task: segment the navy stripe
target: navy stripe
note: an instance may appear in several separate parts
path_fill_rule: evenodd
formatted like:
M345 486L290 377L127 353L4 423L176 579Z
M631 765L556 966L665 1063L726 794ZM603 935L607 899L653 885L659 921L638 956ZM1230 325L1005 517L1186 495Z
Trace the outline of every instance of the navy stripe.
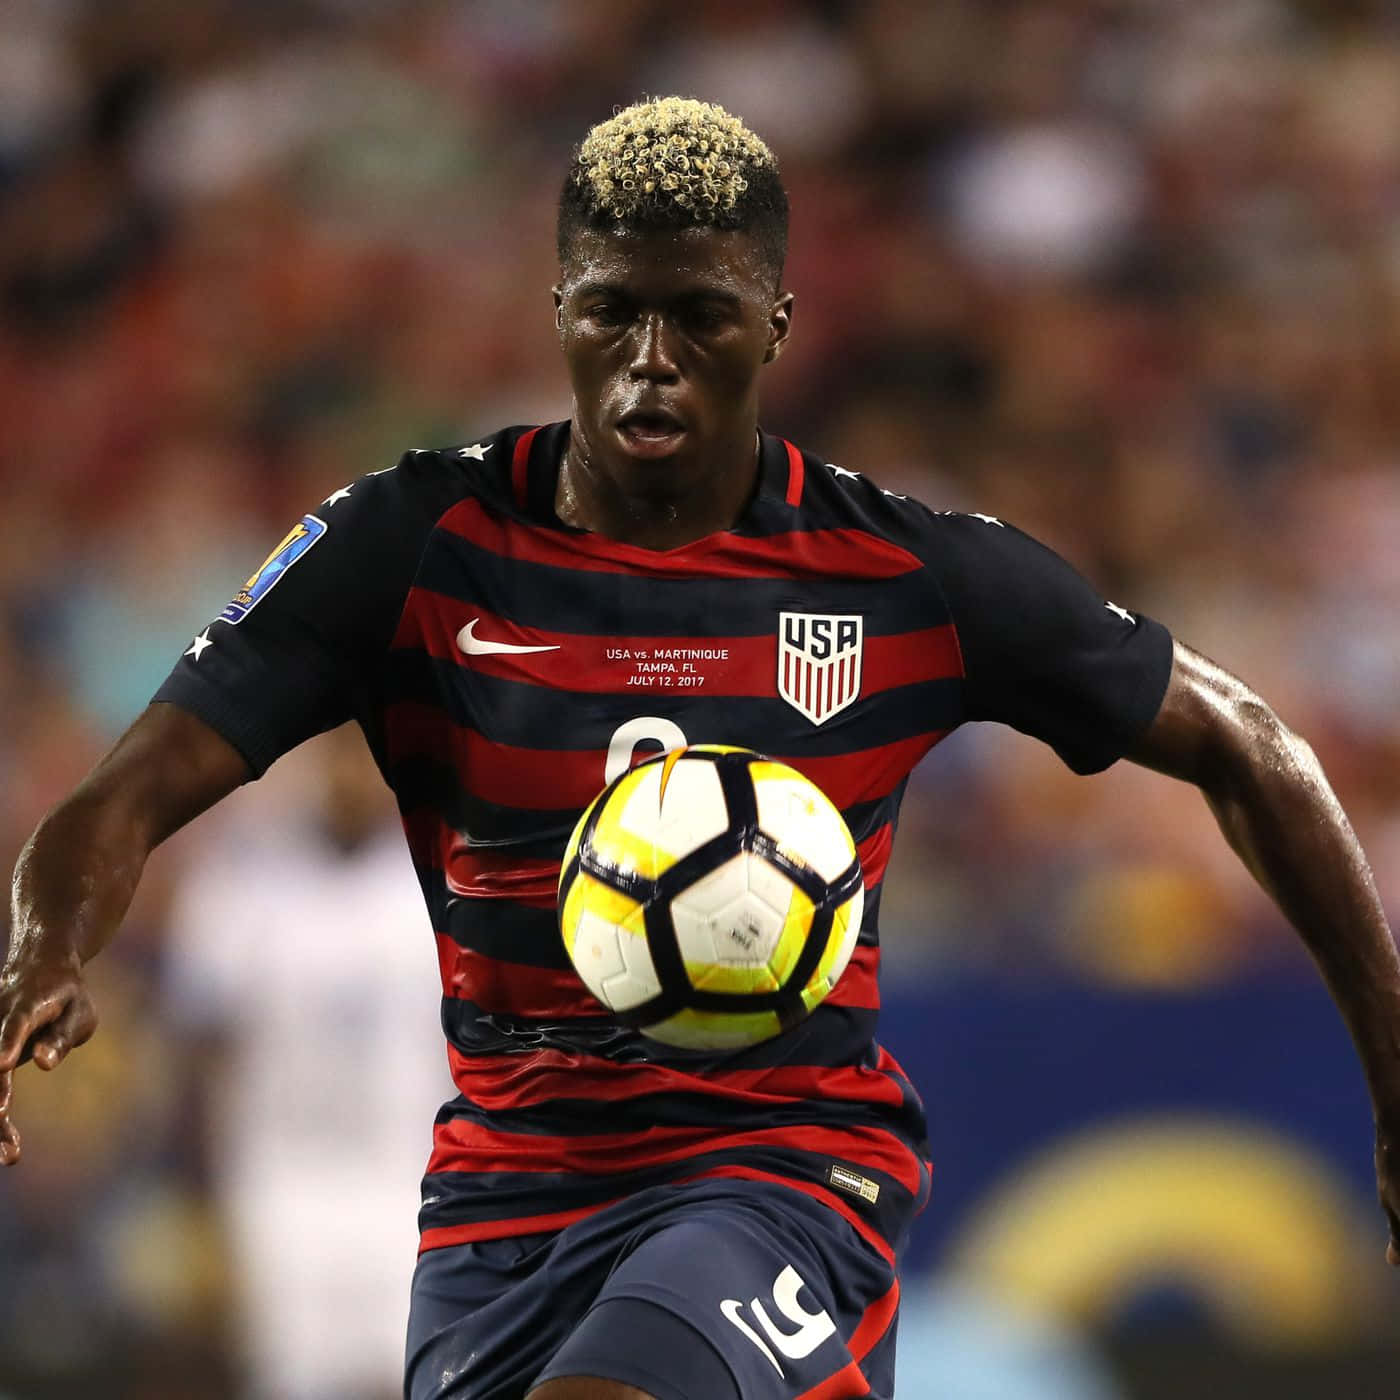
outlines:
M523 626L582 636L715 638L776 635L779 612L810 610L812 594L820 594L822 612L863 614L867 619L867 636L928 629L951 621L933 578L921 569L880 579L823 577L819 585L808 578L726 577L704 574L704 560L697 561L695 577L640 579L632 573L568 569L499 555L439 528L428 540L414 585L497 614ZM781 535L773 542L773 564L782 564Z
M521 858L550 858L559 855L581 812L577 809L542 810L507 807L477 797L460 787L456 771L450 764L417 755L399 760L387 766L388 779L404 814L427 807L437 812L452 829L463 834L470 848L508 847Z
M438 1113L438 1123L467 1120L494 1131L531 1135L586 1138L590 1136L632 1132L642 1134L651 1128L713 1127L717 1132L740 1133L779 1127L871 1127L894 1132L904 1140L911 1125L901 1121L901 1111L879 1102L826 1099L811 1099L755 1104L707 1093L656 1092L606 1100L560 1098L523 1108L486 1111L460 1096Z
M690 1177L712 1167L743 1165L782 1177L813 1183L846 1200L890 1242L902 1240L917 1202L897 1180L855 1159L835 1159L829 1155L772 1147L730 1148L712 1153L698 1153L682 1161L607 1175L535 1172L432 1173L423 1179L419 1228L423 1231L471 1222L510 1221L598 1205L676 1179ZM854 1196L848 1198L830 1185L828 1173L833 1160L839 1160L880 1185L879 1199L874 1205Z
M455 944L476 954L501 961L539 968L563 970L571 966L559 933L555 911L504 900L467 899L450 894L442 871L431 870L419 874L435 930L450 938ZM866 891L859 944L870 947L878 942L877 920L882 884Z
M659 1044L619 1024L609 1015L572 1018L566 1022L545 1022L501 1012L486 1012L470 1000L447 997L442 1000L441 1025L452 1045L463 1054L527 1053L540 1049L553 1049L612 1061L619 1064L652 1063L681 1066L691 1071L760 1069L783 1065L838 1067L875 1062L871 1056L878 1010L823 1004L798 1025L782 1035L730 1054L683 1050Z
M386 701L441 706L455 724L473 728L489 741L522 748L538 747L542 736L555 737L572 749L605 750L618 725L642 712L678 722L692 743L721 742L772 753L776 736L782 736L782 757L826 757L843 755L957 727L962 717L962 680L952 678L918 682L861 698L821 727L794 721L794 709L779 697L707 697L698 691L632 690L613 694L579 693L474 673L420 651L400 649L387 656L384 680Z
M386 765L386 779L397 796L401 810L409 813L428 806L441 814L448 825L468 838L469 845L536 845L543 856L561 848L581 813L575 808L545 810L509 807L479 798L460 788L457 771L450 763L415 754ZM841 813L858 845L895 816L904 784L891 796L854 803Z
M461 947L477 954L506 962L540 968L565 970L571 965L559 930L555 910L533 907L505 900L471 900L450 896L440 871L430 877L434 890L429 895L430 909L443 911L443 918L434 920L436 929Z

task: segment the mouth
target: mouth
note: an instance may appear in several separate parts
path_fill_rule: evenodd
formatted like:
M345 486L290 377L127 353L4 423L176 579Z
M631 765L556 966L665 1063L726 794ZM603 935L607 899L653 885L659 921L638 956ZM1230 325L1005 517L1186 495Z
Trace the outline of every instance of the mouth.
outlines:
M627 450L636 456L657 457L669 455L674 452L687 432L687 427L681 419L665 409L650 408L634 410L623 415L617 421L617 432Z

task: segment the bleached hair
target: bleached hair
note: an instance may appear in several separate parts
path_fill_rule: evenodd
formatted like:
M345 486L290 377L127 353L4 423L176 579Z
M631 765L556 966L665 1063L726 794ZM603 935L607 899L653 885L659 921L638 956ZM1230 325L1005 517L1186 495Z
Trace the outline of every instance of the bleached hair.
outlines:
M575 152L559 203L559 250L562 263L576 228L670 229L701 225L754 231L779 272L786 249L788 203L772 150L740 120L715 104L670 95L637 102L591 128Z

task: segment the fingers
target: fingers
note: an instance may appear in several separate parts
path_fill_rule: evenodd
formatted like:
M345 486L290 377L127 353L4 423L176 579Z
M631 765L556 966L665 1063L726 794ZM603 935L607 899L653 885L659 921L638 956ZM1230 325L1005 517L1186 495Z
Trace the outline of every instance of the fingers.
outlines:
M56 1068L72 1049L86 1042L92 1035L96 1026L96 1014L91 1001L86 995L78 994L70 1001L59 1016L40 1032L36 1032L31 1041L31 1053L36 1066L47 1071Z
M9 1165L18 1160L20 1155L20 1141L18 1133L9 1119L8 1112L11 1093L11 1072L0 1073L0 1165Z
M20 1062L22 1049L28 1037L28 1018L20 1015L18 1011L14 1011L0 1019L0 1066L5 1071L11 1070Z
M19 1160L21 1153L20 1136L9 1115L12 1090L12 1078L15 1067L31 1056L41 1069L51 1070L59 1065L70 1051L91 1037L97 1025L95 1005L80 983L77 988L40 999L23 1010L13 1009L0 1022L0 1166L11 1165Z
M1382 1206L1389 1225L1390 1238L1387 1247L1387 1260L1390 1265L1400 1268L1400 1214L1383 1199Z

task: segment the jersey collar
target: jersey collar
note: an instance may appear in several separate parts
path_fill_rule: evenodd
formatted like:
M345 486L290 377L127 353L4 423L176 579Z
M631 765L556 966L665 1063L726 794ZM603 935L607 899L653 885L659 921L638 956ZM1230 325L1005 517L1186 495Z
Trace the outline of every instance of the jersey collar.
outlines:
M564 523L554 509L560 465L568 442L570 422L566 420L523 431L514 443L511 474L512 495L517 509L537 524L584 537L590 533ZM803 460L799 451L788 441L760 431L758 487L734 527L664 553L674 553L704 545L708 541L731 533L749 535L766 533L757 522L774 504L795 507L801 500L803 480ZM616 546L617 542L598 537L601 545ZM636 546L617 546L628 550Z

